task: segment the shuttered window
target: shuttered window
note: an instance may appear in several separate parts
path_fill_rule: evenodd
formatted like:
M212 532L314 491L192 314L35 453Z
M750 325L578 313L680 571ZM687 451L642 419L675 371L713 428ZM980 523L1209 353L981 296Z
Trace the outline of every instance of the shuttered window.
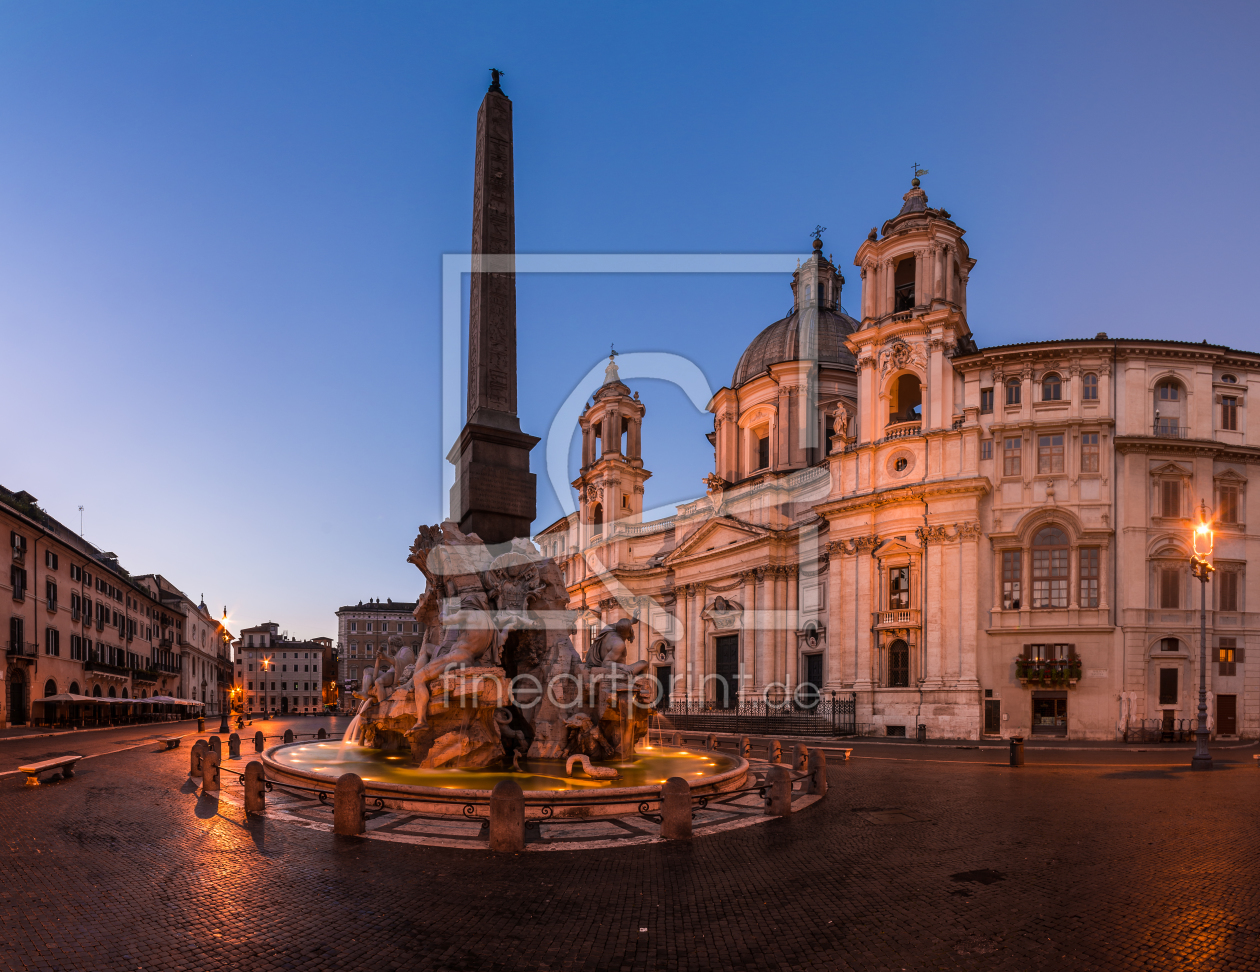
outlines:
M1231 612L1239 610L1238 603L1239 572L1232 570L1218 571L1218 595L1219 601L1218 610Z
M1237 647L1236 643L1237 639L1233 637L1221 637L1219 641L1217 662L1219 667L1219 675L1224 676L1232 676L1237 674L1236 665L1244 661L1243 654L1245 649Z
M1161 516L1168 518L1177 518L1181 516L1181 483L1177 480L1161 480Z
M1174 568L1163 568L1159 570L1160 584L1160 608L1180 608L1181 571Z

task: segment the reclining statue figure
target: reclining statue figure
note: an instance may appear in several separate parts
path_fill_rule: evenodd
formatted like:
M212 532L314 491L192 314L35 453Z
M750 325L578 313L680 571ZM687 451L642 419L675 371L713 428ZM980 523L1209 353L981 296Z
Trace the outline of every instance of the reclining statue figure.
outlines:
M446 627L446 636L434 652L432 660L416 668L412 680L416 709L416 722L407 734L416 734L428 728L427 710L431 695L428 683L447 671L468 666L476 662L495 644L498 635L484 592L463 593L456 610L444 614L443 621Z

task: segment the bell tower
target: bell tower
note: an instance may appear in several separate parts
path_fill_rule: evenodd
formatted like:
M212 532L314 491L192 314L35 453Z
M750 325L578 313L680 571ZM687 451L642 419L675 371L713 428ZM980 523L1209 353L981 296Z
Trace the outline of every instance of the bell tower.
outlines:
M594 394L593 401L579 419L582 436L582 463L579 477L571 483L579 493L579 544L583 547L610 536L616 522L641 522L643 510L644 483L652 474L643 467L641 452L641 427L646 408L620 379L613 351L605 372L605 382Z

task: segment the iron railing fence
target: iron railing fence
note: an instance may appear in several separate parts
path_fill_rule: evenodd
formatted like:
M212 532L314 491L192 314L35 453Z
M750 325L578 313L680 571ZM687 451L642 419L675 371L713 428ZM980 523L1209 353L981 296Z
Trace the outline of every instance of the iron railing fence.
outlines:
M1185 743L1194 742L1198 721L1192 718L1184 718L1166 722L1161 719L1145 719L1131 720L1123 736L1125 743Z
M668 707L658 710L661 727L693 731L729 732L743 734L780 734L842 736L856 734L856 693L850 693L829 698L806 699L799 702L792 700L776 703L763 700L739 700L726 705L714 700L672 700Z

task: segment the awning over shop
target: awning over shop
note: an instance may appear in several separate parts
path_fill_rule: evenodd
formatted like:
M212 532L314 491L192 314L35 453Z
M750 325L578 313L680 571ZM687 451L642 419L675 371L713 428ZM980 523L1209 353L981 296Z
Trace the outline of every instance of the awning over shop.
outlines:
M176 698L168 696L152 696L146 699L139 699L142 702L168 704L192 706L204 706L206 703L198 701Z
M74 703L78 704L85 703L95 703L116 701L118 700L96 698L68 693L62 693L51 696L48 696L44 698L31 700L34 702L39 702Z

